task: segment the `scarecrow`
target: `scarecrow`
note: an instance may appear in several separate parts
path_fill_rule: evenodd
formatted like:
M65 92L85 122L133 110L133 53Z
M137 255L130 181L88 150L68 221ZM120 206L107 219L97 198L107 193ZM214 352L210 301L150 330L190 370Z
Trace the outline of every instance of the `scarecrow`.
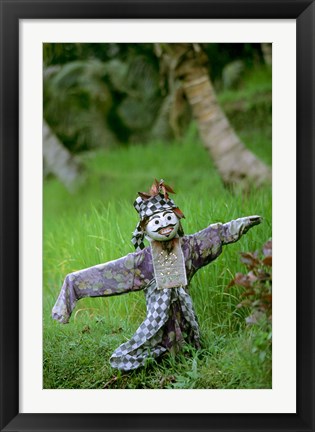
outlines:
M169 351L174 353L178 352L185 342L200 348L199 329L188 287L193 276L202 267L208 264L220 255L224 245L235 242L253 226L261 222L261 216L244 217L225 223L215 223L192 235L184 235L181 219L185 216L170 197L168 193L176 193L162 180L155 180L149 193L140 193L133 205L141 218L131 238L136 251L116 260L71 273L67 275L52 313L53 318L62 323L67 323L78 300L85 297L94 297L118 295L141 290L145 291L147 315L145 319L131 338L116 349L110 359L111 366L125 371L135 369L145 364L146 359L158 357ZM144 238L149 240L149 246L145 247Z

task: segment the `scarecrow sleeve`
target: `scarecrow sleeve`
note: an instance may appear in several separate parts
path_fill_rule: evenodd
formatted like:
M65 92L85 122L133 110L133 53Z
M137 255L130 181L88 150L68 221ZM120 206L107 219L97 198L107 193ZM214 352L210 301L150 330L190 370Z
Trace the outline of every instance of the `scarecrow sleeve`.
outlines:
M235 242L239 240L241 236L247 233L250 228L261 223L262 219L260 216L255 215L253 216L245 217L236 219L229 222L221 225L220 235L223 245Z
M67 323L78 300L85 297L97 297L117 295L123 294L132 291L136 291L144 289L151 279L152 275L146 259L147 251L139 251L141 252L131 253L122 258L68 274L65 279L56 303L53 308L52 313L52 317L62 323Z
M189 236L192 253L192 264L194 269L196 270L203 266L208 264L221 254L223 245L224 245L238 241L242 235L246 233L252 226L260 224L263 219L259 216L250 216L237 219L224 224L220 223L212 224L203 230L191 236Z

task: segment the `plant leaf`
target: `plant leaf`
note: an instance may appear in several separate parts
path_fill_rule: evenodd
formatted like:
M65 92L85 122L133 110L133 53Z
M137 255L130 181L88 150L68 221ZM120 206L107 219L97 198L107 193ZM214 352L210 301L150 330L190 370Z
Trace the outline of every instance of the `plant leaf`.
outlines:
M245 275L241 273L238 273L235 275L234 282L237 286L238 285L242 286L246 288L248 288L252 285L250 280L247 275Z
M260 262L258 258L252 253L241 253L241 262L245 264L249 269L253 269L258 266L259 266Z
M270 256L272 256L272 240L268 240L264 245L262 251L263 249L263 255L264 253L265 257Z
M263 264L267 266L272 267L272 257L273 256L270 255L266 256L263 260Z

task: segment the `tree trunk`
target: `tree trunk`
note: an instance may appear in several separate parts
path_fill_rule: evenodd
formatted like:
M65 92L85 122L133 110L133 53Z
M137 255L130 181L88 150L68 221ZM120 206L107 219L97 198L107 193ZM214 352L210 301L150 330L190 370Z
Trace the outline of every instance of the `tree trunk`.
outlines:
M271 181L271 170L250 151L245 146L236 134L218 103L207 69L203 65L208 60L201 50L198 45L186 44L167 44L166 51L166 59L172 74L181 79L185 93L198 127L204 145L208 150L223 181L226 186L239 187L247 189L253 185L258 186Z
M261 43L261 47L265 63L270 66L272 65L272 44L270 43Z
M43 119L43 153L45 168L46 171L52 173L66 186L68 190L72 191L82 184L83 180L82 169L79 163L63 145L51 130L47 123Z

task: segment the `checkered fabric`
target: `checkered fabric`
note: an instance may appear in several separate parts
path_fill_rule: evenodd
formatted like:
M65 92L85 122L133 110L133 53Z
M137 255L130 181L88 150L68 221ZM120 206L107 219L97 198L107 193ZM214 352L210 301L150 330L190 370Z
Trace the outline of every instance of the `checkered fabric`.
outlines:
M146 318L129 341L125 342L115 350L110 359L111 366L115 368L127 371L138 368L139 366L144 365L147 358L155 358L167 351L167 348L161 344L163 335L163 327L169 318L170 309L172 302L179 300L181 305L183 316L191 326L193 331L195 340L199 342L199 329L194 313L192 301L188 293L182 287L171 289L157 290L155 279L153 279L146 290L147 314Z
M141 250L145 248L144 241L144 234L140 226L140 222L139 222L136 227L135 232L134 230L132 238L131 240L136 250L137 251Z
M146 200L139 196L134 202L134 206L138 213L141 219L152 216L154 213L169 209L176 208L174 201L170 198L166 199L162 194L158 194Z
M169 210L177 207L172 199L166 199L161 193L150 198L145 200L140 196L138 196L133 205L139 214L141 220L146 217L149 217L158 212L165 210ZM135 247L137 252L145 247L144 242L144 237L145 235L140 226L140 221L136 227L131 240Z

